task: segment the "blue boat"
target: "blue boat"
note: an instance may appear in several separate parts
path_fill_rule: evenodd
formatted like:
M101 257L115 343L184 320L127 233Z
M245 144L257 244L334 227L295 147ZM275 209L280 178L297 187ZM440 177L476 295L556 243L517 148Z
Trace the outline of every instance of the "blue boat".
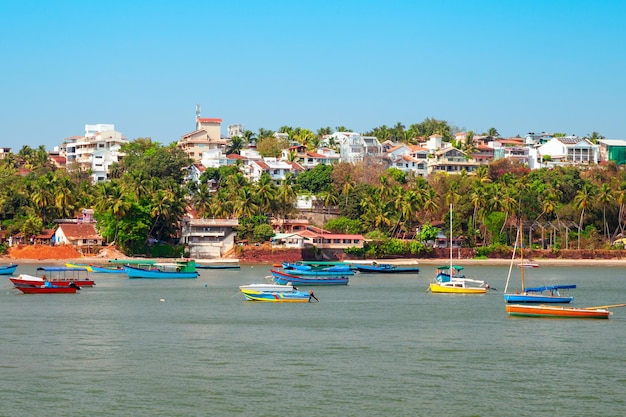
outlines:
M349 277L347 275L339 276L301 276L287 273L275 270L270 270L275 283L282 284L292 283L294 285L347 285L349 281Z
M124 273L125 271L124 267L122 266L103 266L89 265L89 266L94 273Z
M183 260L170 263L157 263L146 265L145 267L125 265L124 269L129 278L171 279L182 279L197 278L199 274L196 270L195 261L193 260Z
M574 297L560 294L559 290L567 289L576 289L576 284L568 284L566 285L557 285L529 288L524 288L524 291L519 293L504 294L504 298L507 303L570 303Z
M0 275L13 275L15 272L18 266L17 264L9 264L11 265L1 266L0 267Z
M376 273L399 274L416 274L420 271L418 267L401 267L385 263L381 264L373 263L372 265L368 265L360 264L355 265L356 270L362 273Z
M521 290L513 292L507 292L515 255L519 242L521 242L521 233L523 224L520 219L520 225L518 229L512 257L503 297L506 303L517 303L521 304L536 303L542 304L551 303L570 303L574 297L561 295L559 290L567 290L577 288L574 284L544 286L540 287L526 287L525 282L525 268L520 268ZM521 263L524 264L524 256L523 245L519 243L520 249L520 253Z
M248 301L280 302L309 302L313 300L319 301L315 296L312 291L308 293L299 291L259 291L242 288L240 290Z
M298 269L288 269L289 273L296 276L307 277L337 277L352 276L355 272L347 266L341 265L343 266L337 266L322 268L314 268L308 269L304 268Z

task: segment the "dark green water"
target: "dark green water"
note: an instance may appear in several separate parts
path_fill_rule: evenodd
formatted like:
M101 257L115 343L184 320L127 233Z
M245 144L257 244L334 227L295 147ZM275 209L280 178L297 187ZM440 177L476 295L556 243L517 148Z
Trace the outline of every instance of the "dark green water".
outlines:
M196 280L130 280L121 275L93 274L98 286L84 289L75 295L21 295L4 279L0 294L0 416L514 416L626 416L626 308L617 309L609 320L567 320L514 318L506 317L502 295L508 267L467 267L468 277L486 280L498 290L485 295L436 295L425 292L435 267L423 266L420 275L355 275L348 287L314 287L320 304L280 304L245 302L237 285L263 281L270 268L245 266L239 271L202 271ZM623 268L542 268L527 272L527 284L576 283L574 305L589 306L626 302L626 282ZM21 265L17 272L34 273L35 266Z

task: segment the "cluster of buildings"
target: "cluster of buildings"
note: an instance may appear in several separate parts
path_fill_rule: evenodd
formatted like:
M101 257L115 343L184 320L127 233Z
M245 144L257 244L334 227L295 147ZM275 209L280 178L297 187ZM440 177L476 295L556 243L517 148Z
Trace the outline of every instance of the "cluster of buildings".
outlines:
M252 143L237 154L226 154L231 137L243 135L243 126L229 125L226 138L221 135L222 118L200 118L200 107L196 106L196 130L182 135L177 146L188 154L193 163L188 170L188 180L197 181L206 169L237 164L248 181L255 182L266 172L278 186L289 174L297 176L301 172L321 164L331 165L338 162L356 163L368 160L378 161L388 168L394 168L423 177L439 172L454 174L463 172L474 173L479 166L501 159L510 159L523 163L531 169L569 165L585 166L611 160L619 164L626 163L626 140L601 139L594 143L587 139L576 136L557 137L546 133L536 134L530 133L523 138L504 138L485 136L468 137L463 131L456 134L455 141L464 145L464 151L453 146L439 135L421 138L417 145L385 141L381 143L376 137L363 135L355 132L336 132L323 138L316 150L312 151L302 144L294 143L277 158L262 157ZM87 124L84 135L68 137L59 147L49 153L50 160L59 168L89 172L94 183L108 180L111 165L123 158L122 145L129 141L111 124ZM190 214L182 224L181 242L190 248L190 256L200 258L225 256L235 244L234 228L239 223L233 219L196 219ZM363 237L359 235L331 235L307 224L286 224L284 220L273 225L278 233L272 243L289 247L305 247L312 244L318 247L339 248L351 246L362 247ZM82 240L91 244L98 240L89 231ZM286 137L281 133L276 133L277 137ZM9 148L3 148L3 152L10 152Z

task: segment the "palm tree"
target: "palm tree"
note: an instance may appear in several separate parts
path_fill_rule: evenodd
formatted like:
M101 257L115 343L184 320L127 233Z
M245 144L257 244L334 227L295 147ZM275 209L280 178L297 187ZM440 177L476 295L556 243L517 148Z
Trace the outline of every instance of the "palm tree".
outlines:
M597 197L597 201L602 205L603 211L603 232L605 236L605 240L609 241L609 228L608 224L606 220L606 206L612 202L615 198L612 190L609 184L603 183L600 188Z
M240 154L240 153L244 146L245 145L244 138L243 138L239 136L235 136L230 139L230 143L227 147L226 149L226 153L227 155L234 154Z
M584 183L581 189L577 193L574 198L574 202L576 209L581 210L581 214L579 223L578 228L578 249L580 249L580 243L583 223L585 211L592 203L595 192L591 183Z

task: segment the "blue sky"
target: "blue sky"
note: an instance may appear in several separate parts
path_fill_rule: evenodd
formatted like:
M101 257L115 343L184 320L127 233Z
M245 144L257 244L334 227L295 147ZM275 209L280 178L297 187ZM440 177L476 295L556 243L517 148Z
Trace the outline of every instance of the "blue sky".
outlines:
M145 136L166 145L195 129L195 104L202 105L202 117L222 117L223 134L229 124L240 124L255 132L260 128L277 130L284 125L311 129L342 126L361 133L378 126L419 123L428 117L447 121L452 126L479 133L494 127L505 137L540 131L585 135L595 131L608 138L626 138L625 102L626 98L626 1L603 0L595 2L571 1L444 0L438 1L305 1L158 1L62 1L23 0L0 3L0 145L18 151L23 145L55 147L66 137L84 134L84 124L111 123L130 140Z

